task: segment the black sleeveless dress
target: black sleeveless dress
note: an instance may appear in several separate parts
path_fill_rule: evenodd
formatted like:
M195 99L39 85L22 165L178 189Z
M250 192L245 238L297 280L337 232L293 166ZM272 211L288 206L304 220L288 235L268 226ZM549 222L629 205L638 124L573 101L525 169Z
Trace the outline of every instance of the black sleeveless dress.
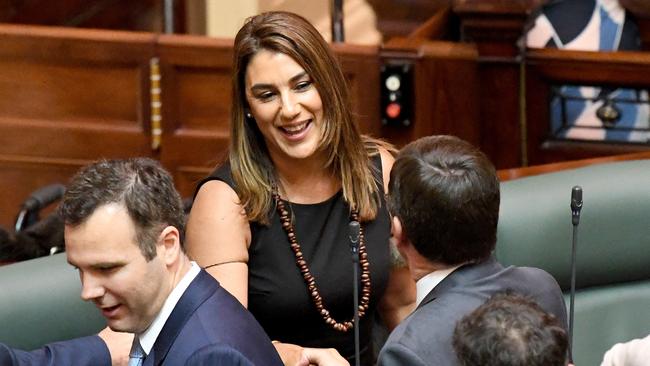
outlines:
M298 268L286 234L281 225L279 215L274 211L268 227L255 222L250 223L252 238L249 250L248 308L272 339L307 347L335 348L345 357L352 360L354 353L354 329L344 333L334 330L324 322L312 301L303 278ZM349 207L343 200L342 191L327 200L316 204L284 203L293 211L296 236L309 267L314 276L325 306L336 321L350 320L353 315L353 276L352 259L349 247ZM360 335L361 360L363 365L374 365L371 337L374 316L379 301L384 292L388 280L390 265L389 253L390 219L385 207L380 156L372 159L380 191L382 204L374 221L362 223L370 265L371 285L371 299L367 313L361 320ZM220 180L234 187L229 164L224 164L198 185L210 180Z

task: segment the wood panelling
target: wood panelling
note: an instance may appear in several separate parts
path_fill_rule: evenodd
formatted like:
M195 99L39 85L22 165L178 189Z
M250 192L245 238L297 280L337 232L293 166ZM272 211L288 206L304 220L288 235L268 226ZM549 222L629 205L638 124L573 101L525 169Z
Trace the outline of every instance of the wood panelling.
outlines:
M476 101L478 97L479 89L476 49L473 45L439 41L429 41L424 39L396 38L386 44L380 52L380 56L386 60L411 60L414 65L414 122L410 127L396 126L386 126L381 129L381 135L399 146L403 145L420 137L435 134L453 134L478 145L480 141L479 109Z
M18 205L30 191L67 177L80 166L101 157L151 156L158 159L172 172L181 195L188 197L193 193L195 184L227 155L231 97L232 40L192 36L176 36L142 33L0 25L0 201L0 225L11 226ZM521 166L527 156L533 164L627 152L648 148L644 145L622 145L552 140L548 138L548 102L550 85L572 83L622 85L650 88L650 55L646 53L591 53L547 50L529 51L526 56L525 105L520 105L521 59L516 44L517 29L521 29L530 5L516 6L516 0L456 0L451 10L460 18L464 42L449 42L419 38L395 38L380 47L339 44L333 46L349 84L353 109L362 132L386 139L400 146L427 134L453 134L467 140L484 150L499 169ZM383 62L401 60L414 64L414 122L408 127L380 125L380 68ZM158 150L151 149L150 62L158 59L161 75L162 144ZM520 112L525 110L526 123L522 123Z
M215 164L210 164L210 166L196 167L189 167L191 166L176 168L174 180L176 187L183 198L188 198L193 197L194 192L198 183L209 174L213 171Z
M522 178L537 175L550 173L564 170L575 169L591 165L601 164L621 161L640 160L650 159L650 151L626 154L586 159L573 160L554 163L544 164L518 168L505 169L497 171L500 181L504 181Z
M14 220L20 209L20 205L24 202L35 189L54 183L67 183L70 176L82 166L90 162L85 160L68 160L43 157L37 158L30 158L0 154L0 208L0 226L6 229L13 229Z
M452 0L367 0L374 10L377 18L377 27L384 37L387 40L393 37L407 36L433 16L439 11L442 10L452 2Z
M204 175L198 174L187 174L187 172L207 172L224 158L228 145L231 95L232 40L228 40L193 36L160 36L156 46L161 68L163 134L162 147L159 157L162 163L172 172L181 195L188 197L192 195L195 183Z
M520 75L517 41L521 35L528 16L535 4L536 0L454 0L452 10L460 19L460 27L461 39L466 42L474 42L478 52L478 68L479 96L477 100L480 108L480 147L492 160L498 168L515 167L525 163L521 148L523 142L520 126L520 108L519 97L521 90L519 85Z
M0 22L11 23L93 28L131 30L142 30L153 31L162 29L162 0L140 0L136 1L128 0L31 0L27 1L7 0L0 0ZM185 0L175 0L177 20L176 30L184 25L184 8Z
M71 174L84 164L102 157L152 156L149 146L149 63L154 51L152 34L101 31L83 31L58 28L2 25L0 31L0 185L3 209L0 213L0 226L11 227L18 206L33 190L50 183L66 182Z
M38 61L24 61L16 57L13 59L3 58L0 62L3 73L0 82L0 114L8 119L74 122L81 124L104 124L109 122L117 126L137 127L140 123L138 95L143 92L140 87L142 78L141 71L134 65L107 65L99 63L73 64L53 63L45 58Z
M647 86L650 79L650 73L644 71L650 66L650 52L604 52L574 51L550 49L532 49L527 51L527 63L529 67L529 72L538 72L546 81L561 81L566 84L597 84L613 86Z
M51 160L75 161L60 175L67 177L79 166L101 157L151 156L157 158L172 172L179 190L185 198L192 195L196 183L226 157L228 143L231 95L232 40L190 36L179 36L38 27L0 26L0 75L0 154L8 163L29 161L29 167L19 164L3 183L10 192L13 180L20 182L22 196L56 179L50 172L61 167ZM477 103L480 83L476 60L478 56L474 45L446 42L409 39L390 43L384 48L343 44L333 46L349 84L353 109L362 132L386 139L400 146L422 136L439 133L455 134L476 144L480 143L482 130ZM384 59L406 57L414 63L414 123L408 128L381 126L379 104L379 68ZM149 64L153 57L159 60L161 78L162 143L159 150L153 151L150 146L150 115ZM15 213L13 208L0 214L0 224L9 226ZM22 168L23 177L16 178Z
M363 133L378 137L382 136L381 127L379 105L379 63L378 48L373 46L365 46L342 44L333 44L333 48L339 59L346 78L349 84L352 106L360 128Z

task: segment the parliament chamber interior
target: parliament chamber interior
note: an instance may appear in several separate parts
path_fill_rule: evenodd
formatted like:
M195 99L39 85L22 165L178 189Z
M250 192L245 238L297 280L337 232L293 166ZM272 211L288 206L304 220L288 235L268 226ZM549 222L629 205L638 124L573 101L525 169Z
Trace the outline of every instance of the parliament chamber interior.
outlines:
M219 10L211 0L143 1L22 1L0 0L0 226L4 231L0 251L0 342L29 350L53 341L92 334L105 326L99 313L79 298L79 282L62 255L50 255L63 250L63 235L28 234L30 226L52 231L48 221L71 176L83 166L101 158L149 157L159 161L171 174L182 197L192 200L198 182L226 159L230 132L231 80L234 32L210 29L232 13L236 30L246 16L280 7L319 18L309 18L328 38L348 83L354 115L362 133L388 141L398 148L428 135L454 135L480 148L496 166L501 182L501 202L496 257L505 264L540 267L553 275L561 286L568 306L571 283L571 188L579 184L584 190L584 206L578 235L573 354L575 365L597 365L611 345L650 334L650 66L650 11L631 7L625 11L630 24L616 23L617 15L600 15L599 23L621 28L588 40L575 25L580 17L543 10L543 0L386 0L346 1L342 16L360 29L345 28L345 39L334 40L329 6L336 1L319 1L319 11L301 8L296 1L244 1L250 7ZM27 206L35 192L45 193L52 197ZM20 237L33 248L11 248Z

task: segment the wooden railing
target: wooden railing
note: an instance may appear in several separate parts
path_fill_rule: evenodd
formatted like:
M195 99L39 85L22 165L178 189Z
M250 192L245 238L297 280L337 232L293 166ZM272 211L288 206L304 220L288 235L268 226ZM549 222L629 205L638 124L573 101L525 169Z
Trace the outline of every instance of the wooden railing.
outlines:
M505 181L554 172L571 169L574 169L592 165L608 163L620 161L639 160L650 159L650 151L644 152L625 154L594 158L568 161L536 165L525 167L498 170L497 173L501 182Z

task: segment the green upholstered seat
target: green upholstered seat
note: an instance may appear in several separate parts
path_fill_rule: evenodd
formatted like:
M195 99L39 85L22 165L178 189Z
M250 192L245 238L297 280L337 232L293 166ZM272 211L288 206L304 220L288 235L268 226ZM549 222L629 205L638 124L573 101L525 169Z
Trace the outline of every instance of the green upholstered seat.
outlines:
M65 253L2 266L0 268L0 341L15 347L28 350L40 347L46 343L94 334L105 327L105 321L94 305L83 301L80 297L80 282L78 273L67 263Z
M568 306L568 290L570 286L570 269L572 230L570 204L571 189L575 185L582 186L584 202L578 233L577 266L577 287L574 328L574 359L577 365L599 365L605 351L615 343L650 334L650 160L638 160L603 164L512 180L501 184L501 206L496 255L502 263L543 268L556 278L565 292Z

